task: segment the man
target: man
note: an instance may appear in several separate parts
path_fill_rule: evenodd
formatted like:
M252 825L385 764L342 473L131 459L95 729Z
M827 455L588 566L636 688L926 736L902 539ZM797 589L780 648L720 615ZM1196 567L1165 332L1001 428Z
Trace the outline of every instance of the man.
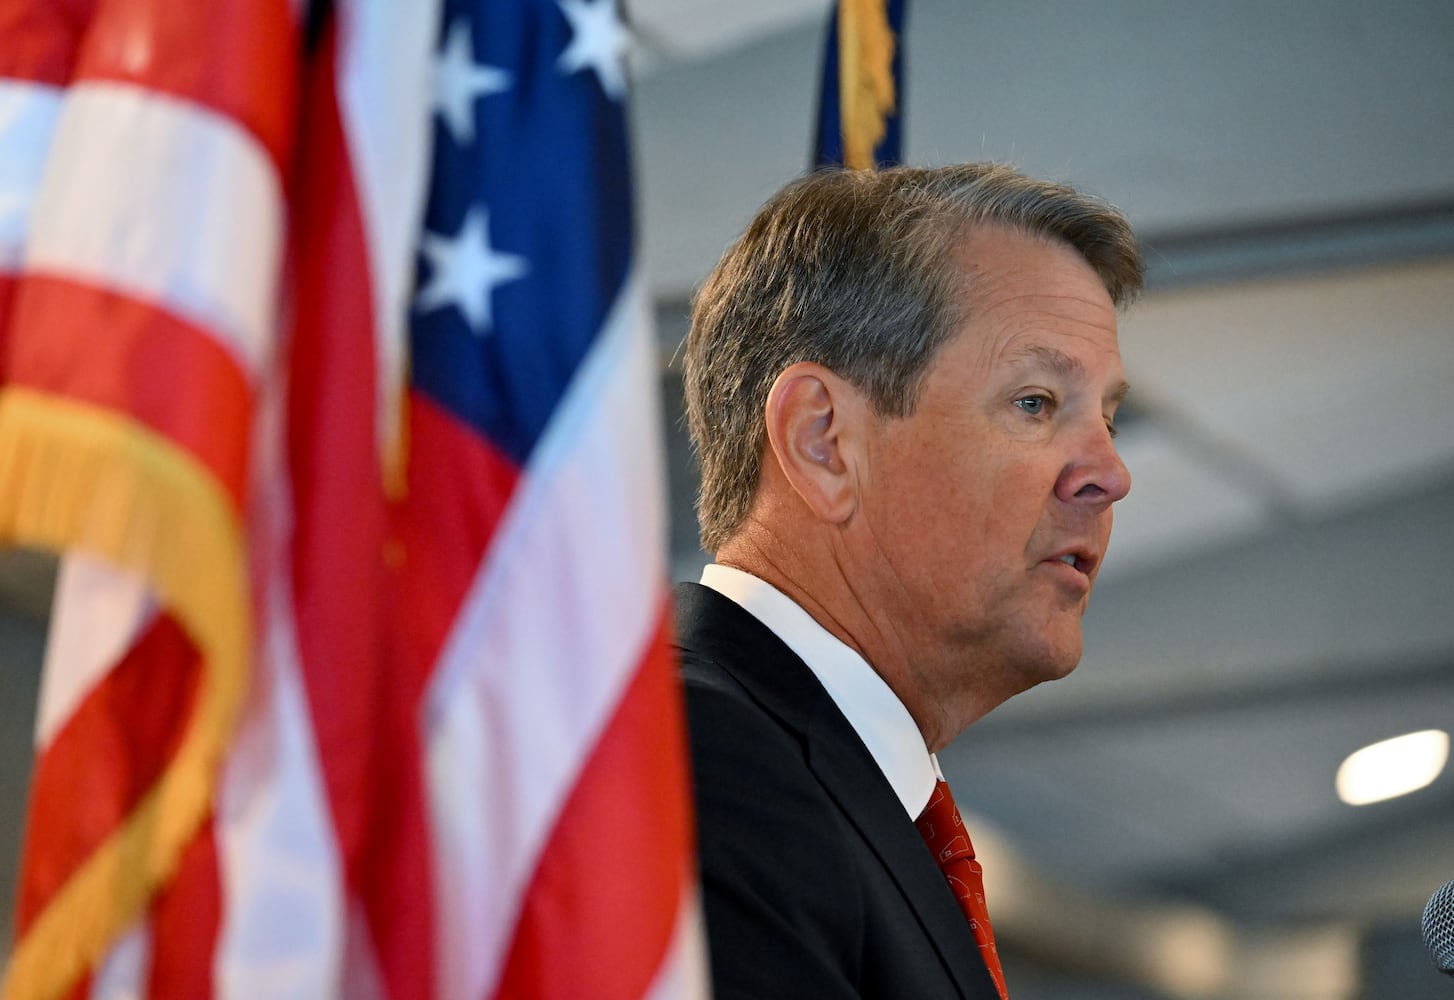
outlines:
M686 412L703 471L699 513L704 547L716 556L698 584L678 588L677 629L687 693L707 931L718 998L1006 997L975 862L963 855L939 864L944 836L970 851L932 755L977 719L1019 691L1069 673L1081 655L1081 618L1109 540L1112 505L1129 490L1129 474L1112 446L1115 412L1127 388L1117 345L1116 313L1141 287L1140 256L1127 222L1105 204L999 166L971 164L939 169L819 173L788 186L764 207L699 291L685 351Z

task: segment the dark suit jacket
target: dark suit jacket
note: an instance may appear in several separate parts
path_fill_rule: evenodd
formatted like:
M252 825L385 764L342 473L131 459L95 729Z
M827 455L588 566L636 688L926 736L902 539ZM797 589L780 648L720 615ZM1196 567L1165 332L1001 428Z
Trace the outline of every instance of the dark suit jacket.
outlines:
M677 636L686 691L704 904L713 983L718 1000L878 997L900 1000L998 1000L965 918L933 858L877 764L812 672L779 638L741 607L709 588L683 583L676 591Z

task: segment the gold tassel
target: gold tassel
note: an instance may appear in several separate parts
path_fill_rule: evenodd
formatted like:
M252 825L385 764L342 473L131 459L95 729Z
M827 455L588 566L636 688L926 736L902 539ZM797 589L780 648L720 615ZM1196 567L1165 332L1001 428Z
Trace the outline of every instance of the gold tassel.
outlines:
M408 491L407 479L410 443L407 378L406 374L399 384L388 388L381 412L380 440L382 482L385 496L389 501L397 503L407 499Z
M896 97L892 66L896 43L888 18L885 0L839 0L839 64L840 114L845 166L854 169L875 169L873 151L886 135L886 120L895 110Z
M56 550L81 549L142 575L199 649L203 669L196 704L174 758L117 829L93 852L49 901L17 943L4 980L3 1000L53 1000L66 994L86 971L96 967L116 940L139 920L155 891L172 878L183 851L212 810L215 782L245 695L251 660L250 600L240 519L228 496L207 471L168 439L107 410L11 385L0 390L0 543L13 542Z

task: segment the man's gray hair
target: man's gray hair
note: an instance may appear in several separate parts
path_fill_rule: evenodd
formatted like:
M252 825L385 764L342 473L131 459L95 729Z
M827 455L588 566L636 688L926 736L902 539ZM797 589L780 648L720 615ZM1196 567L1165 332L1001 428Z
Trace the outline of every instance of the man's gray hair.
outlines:
M770 388L782 370L802 360L821 364L858 387L881 417L911 415L923 377L937 351L965 323L969 288L953 256L968 228L984 225L1002 226L1071 246L1095 270L1117 308L1129 303L1141 289L1143 263L1129 223L1111 205L1065 186L1031 179L1004 165L971 163L940 168L895 168L879 172L832 170L817 172L788 185L763 207L697 291L684 354L686 414L702 470L698 514L703 548L713 553L740 528L757 491L765 438L765 405Z

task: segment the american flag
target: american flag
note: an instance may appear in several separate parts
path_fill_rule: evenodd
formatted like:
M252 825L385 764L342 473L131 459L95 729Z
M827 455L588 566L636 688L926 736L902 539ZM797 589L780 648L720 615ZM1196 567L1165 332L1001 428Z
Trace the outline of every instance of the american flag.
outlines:
M613 0L345 0L309 6L299 0L0 0L0 539L65 552L37 722L37 759L5 999L61 996L447 998L704 996L681 708L665 641L664 496L652 341L631 248L631 187L624 115L628 37Z

